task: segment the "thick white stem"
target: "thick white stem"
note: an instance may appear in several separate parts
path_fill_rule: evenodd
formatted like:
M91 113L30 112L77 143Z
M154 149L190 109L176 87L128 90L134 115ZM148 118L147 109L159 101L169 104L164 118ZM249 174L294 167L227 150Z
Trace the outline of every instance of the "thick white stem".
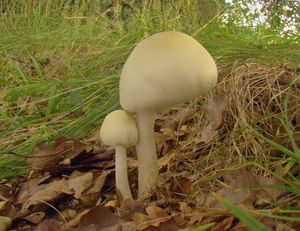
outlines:
M121 146L116 146L115 149L115 170L116 186L117 190L121 193L121 196L123 200L125 199L132 198L132 195L130 190L128 178L127 161L127 149Z
M155 142L154 129L154 125L156 116L155 112L148 111L146 112L139 112L137 115L138 128L139 134L139 138L138 143L136 146L137 155L138 159L138 174L139 172L138 181L138 198L147 197L151 191L155 189L158 181L158 169L156 149Z

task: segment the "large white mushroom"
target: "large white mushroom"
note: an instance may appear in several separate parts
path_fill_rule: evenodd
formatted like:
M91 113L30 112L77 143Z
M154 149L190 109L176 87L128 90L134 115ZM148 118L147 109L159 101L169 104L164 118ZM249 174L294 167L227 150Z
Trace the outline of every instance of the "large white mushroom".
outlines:
M139 197L144 197L154 189L158 180L158 169L156 151L154 136L154 124L157 113L176 104L188 101L201 95L205 94L216 85L217 79L217 70L215 62L206 49L191 37L183 33L173 32L163 32L152 35L139 43L134 49L128 58L122 70L120 81L120 103L123 108L128 111L137 113L137 119L139 134L139 140L136 148L138 157L139 177Z
M122 199L132 198L128 180L127 165L127 147L134 146L137 144L138 138L138 132L135 120L124 110L116 110L107 115L104 120L101 127L100 132L100 136L103 143L115 147L115 168L116 188L120 193Z

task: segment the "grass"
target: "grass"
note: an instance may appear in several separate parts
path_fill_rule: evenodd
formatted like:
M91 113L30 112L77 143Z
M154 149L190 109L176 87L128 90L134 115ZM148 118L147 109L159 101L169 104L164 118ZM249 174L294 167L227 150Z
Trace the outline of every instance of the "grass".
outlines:
M191 174L197 174L201 177L194 183L199 186L199 194L203 194L216 190L219 186L217 180L226 173L244 166L252 166L258 173L278 177L282 184L277 186L299 196L298 178L296 174L299 169L299 151L296 138L300 128L294 125L299 119L299 88L290 82L299 82L300 45L297 41L299 35L287 37L269 28L261 27L254 28L246 27L241 28L232 24L224 24L221 20L225 9L223 5L210 6L215 10L213 16L204 14L196 10L197 1L173 1L159 5L159 1L151 1L122 7L101 5L98 11L96 1L90 1L90 5L71 6L49 5L43 1L41 5L33 7L30 1L20 1L19 5L10 5L0 19L0 148L2 155L0 162L0 179L10 178L29 172L24 159L7 153L30 154L36 144L44 140L50 142L61 136L83 139L98 129L105 115L119 107L118 96L118 87L119 75L123 64L135 45L144 38L156 32L170 30L178 30L191 35L204 45L217 62L220 79L215 93L227 95L229 107L220 130L220 136L211 145L195 145L194 139L197 135L197 131L192 132L176 147L183 155L172 164L171 173L177 171L176 166L180 165ZM189 105L196 108L197 112L194 116L194 126L201 128L205 117L201 105L208 102L208 97ZM285 174L277 176L275 172L276 165L283 169ZM209 167L212 163L217 167L213 171ZM271 156L275 149L280 152L275 156ZM199 169L204 169L200 174Z
M227 208L235 214L237 218L241 220L251 231L271 231L271 229L270 229L251 216L240 208L236 206L229 201L227 200L223 197L216 194L215 193L215 197Z

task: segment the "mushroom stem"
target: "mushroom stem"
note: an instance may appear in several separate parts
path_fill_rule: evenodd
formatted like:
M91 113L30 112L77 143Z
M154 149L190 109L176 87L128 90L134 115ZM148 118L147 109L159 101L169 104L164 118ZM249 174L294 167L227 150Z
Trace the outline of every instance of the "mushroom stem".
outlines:
M154 125L156 117L156 112L150 111L144 111L137 114L137 119L139 135L138 144L137 142L136 148L138 160L138 167L139 165L138 172L139 173L138 180L138 198L146 197L152 190L156 187L158 179L158 170L156 149L155 142L154 129Z
M125 147L120 146L116 146L115 149L115 171L116 185L117 191L119 191L123 200L125 199L132 198L132 195L129 186L128 176L127 167L127 151Z

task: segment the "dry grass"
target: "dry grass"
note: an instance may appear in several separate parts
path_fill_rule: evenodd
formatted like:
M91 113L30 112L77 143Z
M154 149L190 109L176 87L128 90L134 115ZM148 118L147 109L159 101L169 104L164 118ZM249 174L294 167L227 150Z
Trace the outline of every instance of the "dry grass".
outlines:
M204 195L211 191L216 191L220 185L218 180L227 173L247 166L252 167L260 174L267 175L277 174L281 177L286 177L282 172L287 162L285 154L274 150L274 148L255 136L248 128L249 124L266 137L282 145L291 149L287 135L282 126L280 119L285 117L284 105L287 101L287 113L296 139L299 131L300 100L299 71L291 69L286 65L279 67L272 67L260 64L252 60L244 62L236 62L234 66L219 65L219 73L220 79L216 91L216 95L223 95L227 100L227 108L223 116L223 121L217 130L217 136L210 142L206 144L197 142L198 138L207 122L203 105L207 105L210 100L204 98L192 103L184 109L177 108L171 110L170 114L163 115L158 122L160 131L157 136L163 137L167 144L173 146L165 153L179 153L172 161L166 175L171 176L184 174L190 176L198 189L198 195ZM172 124L172 116L178 118L178 114L184 113L189 117L184 119L183 124L177 121ZM175 129L174 134L167 127ZM287 92L291 87L291 93ZM189 115L190 111L194 114Z

